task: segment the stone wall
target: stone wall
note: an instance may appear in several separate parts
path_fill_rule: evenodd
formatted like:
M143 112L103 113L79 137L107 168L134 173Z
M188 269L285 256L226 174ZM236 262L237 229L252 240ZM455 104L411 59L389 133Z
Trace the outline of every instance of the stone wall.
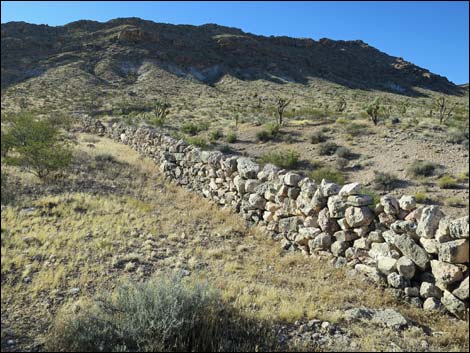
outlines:
M119 123L112 123L108 126L83 115L80 120L85 131L109 137L130 146L141 154L156 161L166 178L213 201L223 207L228 207L242 216L248 223L261 225L274 239L279 239L286 250L299 250L310 256L330 255L337 266L349 266L373 280L393 288L394 293L411 303L427 310L445 310L462 319L468 317L469 297L469 216L451 220L436 206L417 205L413 196L403 196L398 199L387 195L382 197L379 204L374 205L371 197L361 193L361 184L352 183L341 186L323 179L320 183L269 164L262 167L249 158L236 156L227 156L218 151L203 151L180 140L175 139L148 127L129 127Z

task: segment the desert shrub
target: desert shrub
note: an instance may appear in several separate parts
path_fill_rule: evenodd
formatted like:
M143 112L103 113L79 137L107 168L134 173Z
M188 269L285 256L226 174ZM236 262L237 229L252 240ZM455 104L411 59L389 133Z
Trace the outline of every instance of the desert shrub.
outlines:
M365 135L369 133L369 131L366 125L364 124L354 123L350 123L344 126L344 133L345 133L350 136L354 137L362 135Z
M21 113L6 117L4 121L7 125L7 130L2 137L2 151L3 161L7 164L17 166L43 179L54 173L62 170L69 166L72 160L72 151L58 127L53 124L47 119L36 119L31 113Z
M10 200L12 196L12 190L10 190L8 181L8 177L6 173L2 170L1 171L1 203L4 204L10 201Z
M279 135L280 131L280 126L277 124L271 123L265 125L265 129L261 131L259 131L256 135L257 140L263 142L276 139Z
M337 169L342 170L348 166L349 162L349 160L345 158L340 157L336 159L335 164L337 168Z
M321 131L317 131L313 133L310 138L310 142L313 144L316 144L324 142L329 138Z
M327 142L320 145L319 150L320 155L332 155L335 153L339 146L333 142Z
M217 129L218 130L214 130L209 133L209 140L212 142L216 141L223 137L223 134L221 130Z
M293 169L297 167L299 163L300 154L296 151L292 151L286 150L288 151L277 151L269 152L260 157L260 161L263 163L270 163L284 169Z
M267 324L258 323L243 316L222 300L220 294L206 285L193 285L176 276L170 277L160 276L145 283L123 282L111 293L100 293L93 298L64 306L56 317L46 340L46 346L49 351L121 351L125 352L136 351L189 351L255 351L259 348L270 350L276 346Z
M456 197L451 197L446 199L445 198L444 203L445 205L453 207L462 207L466 205L464 201Z
M181 127L181 131L189 135L193 136L197 134L202 131L206 131L210 125L206 122L185 122Z
M227 144L220 145L217 149L221 152L229 154L227 153L233 153L233 151L231 147Z
M226 137L226 141L229 143L235 143L237 141L237 137L236 133L232 131L233 132L229 132Z
M310 172L310 177L316 181L318 183L320 183L322 179L325 179L332 182L339 184L344 184L345 182L345 178L343 174L338 170L330 167L325 166L315 170L311 173Z
M207 146L207 142L205 138L200 136L196 136L192 137L189 137L187 140L189 144L202 148L208 147Z
M427 176L432 176L435 172L438 166L437 164L428 161L416 160L408 167L408 174L414 176L414 177Z
M380 189L385 191L389 191L392 190L396 187L399 180L396 176L390 173L374 171L374 175L373 184L375 189Z
M449 129L448 133L447 131L446 141L450 143L457 144L461 144L467 147L468 149L469 141L469 132L468 128L466 129L457 129L453 128L455 129Z
M348 159L348 160L352 158L353 156L353 154L348 148L344 147L339 147L335 152L336 156L340 157L341 158Z
M116 159L110 154L105 153L103 154L99 154L95 156L95 161L102 163L112 163L116 162Z
M449 175L445 175L440 178L437 181L438 186L442 189L450 189L455 188L459 185L458 184L457 180L453 177Z

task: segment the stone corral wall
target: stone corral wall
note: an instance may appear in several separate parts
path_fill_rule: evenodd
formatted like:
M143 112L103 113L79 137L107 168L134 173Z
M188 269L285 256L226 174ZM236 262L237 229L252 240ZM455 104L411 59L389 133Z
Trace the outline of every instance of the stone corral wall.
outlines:
M337 266L347 265L375 281L392 287L397 295L414 304L428 310L445 310L462 319L468 317L469 297L469 216L451 220L436 206L417 205L413 196L404 196L399 199L387 195L382 197L379 204L374 205L371 196L361 194L361 184L352 183L341 186L323 179L320 184L312 180L269 164L262 167L249 158L236 156L227 156L218 151L203 151L180 140L175 139L148 127L128 127L116 122L106 127L100 122L87 117L79 118L86 131L107 136L130 146L141 154L154 160L167 178L188 189L196 192L224 207L229 207L242 216L248 223L260 225L276 239L280 240L284 249L297 249L310 256L329 255Z

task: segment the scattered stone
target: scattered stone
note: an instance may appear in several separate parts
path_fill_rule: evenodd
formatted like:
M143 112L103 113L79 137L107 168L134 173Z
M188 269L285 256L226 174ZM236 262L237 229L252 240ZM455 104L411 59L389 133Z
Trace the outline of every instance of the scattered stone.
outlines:
M416 207L416 200L414 196L407 195L403 195L399 200L399 204L400 208L406 211L411 211L415 209Z
M423 208L421 215L419 219L417 227L416 232L420 237L429 238L434 238L435 233L439 225L439 222L444 215L438 206L433 205L431 206L427 206Z
M432 260L431 263L432 273L436 280L436 286L442 289L447 289L449 285L458 281L462 280L463 274L461 270L458 266L448 263L436 260Z
M423 309L429 311L437 311L441 309L441 301L438 299L434 297L429 297L424 301L423 305Z
M380 272L386 275L388 275L396 270L396 268L397 260L393 258L389 257L379 257L378 261L377 262L377 267Z
M360 227L365 225L369 225L373 220L374 216L373 212L367 207L348 207L345 212L345 218L347 223L353 228Z
M461 283L458 288L455 289L452 293L452 294L458 298L463 301L468 301L469 297L469 277L467 276Z
M458 239L460 240L451 241L439 244L438 249L439 260L442 261L455 264L460 263L465 263L469 262L469 244L468 240L462 239Z
M466 307L464 302L463 302L447 290L444 290L444 294L441 300L442 303L448 311L460 319L464 319L465 317L466 311Z

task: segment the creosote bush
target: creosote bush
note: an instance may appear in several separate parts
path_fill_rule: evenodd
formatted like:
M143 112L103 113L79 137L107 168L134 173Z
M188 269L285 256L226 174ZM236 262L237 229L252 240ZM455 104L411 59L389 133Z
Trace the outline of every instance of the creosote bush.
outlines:
M244 317L222 300L220 294L206 285L192 284L178 276L160 276L145 283L123 282L111 293L100 293L92 299L64 306L55 319L47 338L46 347L49 351L118 351L126 352L137 351L143 352L172 351L256 351L260 349L269 350L274 348L274 340L268 325Z
M298 167L300 155L298 152L294 151L286 150L288 151L275 151L264 154L260 159L262 163L270 163L284 169L294 169Z
M428 161L416 160L408 167L408 171L409 175L416 177L424 176L429 177L427 176L432 176L435 172L438 166L437 164Z
M386 191L390 191L392 190L396 187L399 180L396 176L390 173L374 171L374 177L373 184L375 189L380 189Z
M329 138L321 131L317 131L313 133L310 138L310 142L313 144L316 144L324 142Z
M226 142L231 143L235 143L237 141L237 137L236 133L232 131L233 132L229 132L226 137Z
M209 127L209 124L206 122L185 122L181 127L181 131L189 135L193 136L197 134L202 131L206 131Z
M270 123L265 125L265 129L261 131L259 131L256 135L256 137L258 141L264 142L276 139L279 136L280 132L280 127L279 125L274 123Z
M320 155L332 155L335 153L339 146L333 142L327 142L321 145L320 146L319 151Z
M58 126L53 124L53 120L45 119L39 119L29 113L21 113L7 116L2 120L6 125L6 132L2 134L2 161L7 164L17 166L29 172L42 179L44 179L54 173L62 170L69 166L72 160L72 151Z
M202 148L208 147L207 146L207 142L205 138L200 136L193 136L195 137L191 137L187 138L187 142L192 145Z

